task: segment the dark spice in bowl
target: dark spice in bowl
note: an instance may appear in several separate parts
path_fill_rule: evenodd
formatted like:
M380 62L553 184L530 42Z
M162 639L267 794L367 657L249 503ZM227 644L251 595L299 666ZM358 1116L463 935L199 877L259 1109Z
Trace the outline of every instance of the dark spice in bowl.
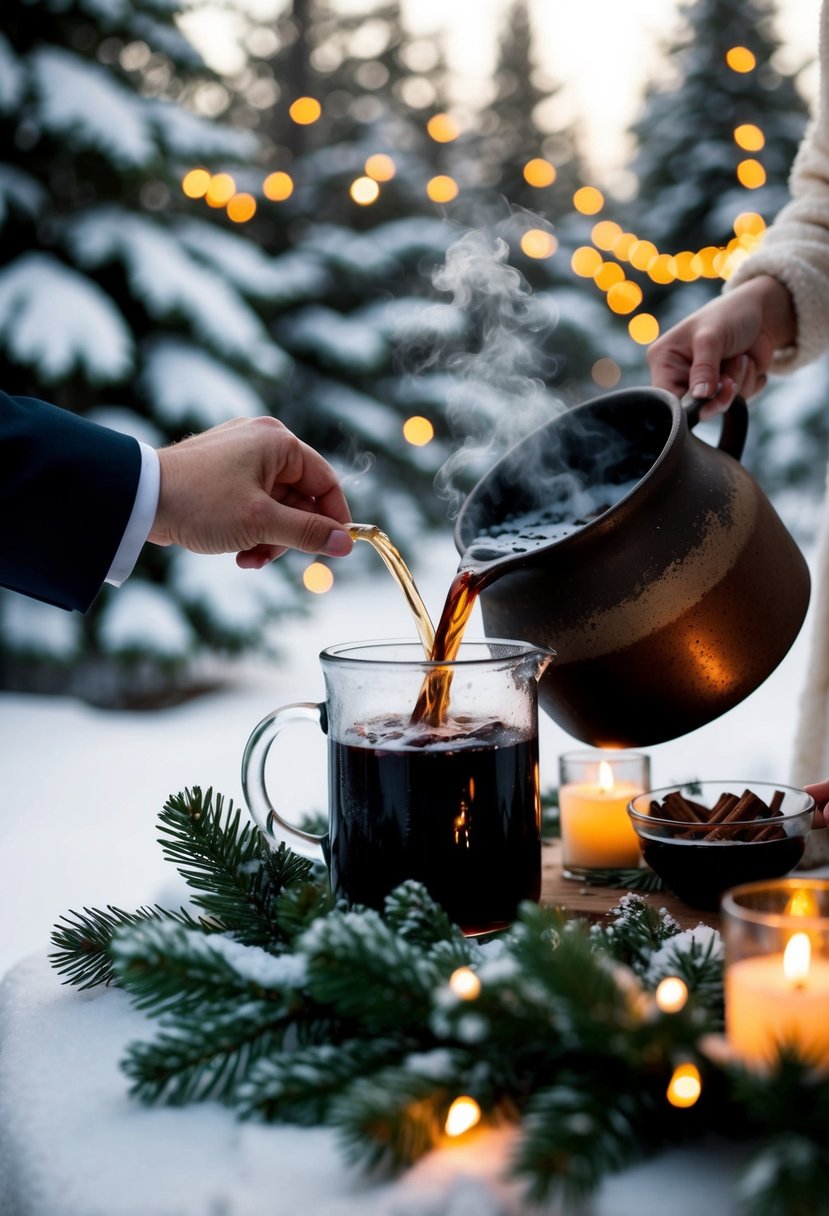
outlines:
M794 868L802 857L814 809L814 801L801 790L761 783L706 782L684 787L672 787L640 795L630 803L629 814L640 841L644 859L675 895L694 908L717 910L723 891L742 883L784 875Z

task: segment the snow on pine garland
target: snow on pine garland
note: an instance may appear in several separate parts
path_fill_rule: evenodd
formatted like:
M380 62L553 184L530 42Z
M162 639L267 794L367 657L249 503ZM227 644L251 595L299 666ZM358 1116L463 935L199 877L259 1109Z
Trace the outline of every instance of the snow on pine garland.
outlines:
M722 1045L722 948L718 933L704 925L684 933L670 916L634 894L624 895L606 923L592 926L557 909L525 904L509 930L489 940L467 940L420 884L407 881L388 896L382 911L334 904L323 869L282 847L274 852L232 802L196 787L170 798L159 817L162 848L193 890L192 910L146 906L131 914L114 907L67 914L53 932L52 965L79 989L116 983L155 1021L155 1037L131 1044L122 1065L134 1094L143 1101L179 1104L217 1098L246 1118L336 1128L348 1157L369 1169L403 1169L422 1155L479 1125L513 1124L518 1132L510 1169L524 1183L529 1201L583 1202L607 1174L670 1145L712 1135L742 1139L751 1146L740 1196L746 1216L813 1216L827 1212L829 1082L786 1053L765 1076L746 1072L711 1046Z

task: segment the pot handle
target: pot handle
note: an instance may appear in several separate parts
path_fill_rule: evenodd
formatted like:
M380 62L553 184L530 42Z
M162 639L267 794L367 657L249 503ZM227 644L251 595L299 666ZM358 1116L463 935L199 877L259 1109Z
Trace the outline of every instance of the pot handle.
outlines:
M722 428L718 448L740 461L746 439L748 426L748 408L744 398L737 396L723 415ZM700 420L700 409L706 402L686 396L681 403L684 410L689 429L693 429Z

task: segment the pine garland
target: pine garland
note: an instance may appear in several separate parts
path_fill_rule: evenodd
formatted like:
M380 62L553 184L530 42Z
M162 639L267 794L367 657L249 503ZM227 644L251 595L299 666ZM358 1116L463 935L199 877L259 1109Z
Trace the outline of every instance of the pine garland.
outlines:
M209 1098L224 1101L242 1117L336 1128L348 1157L369 1169L405 1167L442 1141L449 1108L461 1094L475 1100L486 1123L518 1125L512 1172L525 1182L528 1199L583 1202L607 1174L666 1145L711 1132L746 1138L756 1146L741 1181L740 1199L747 1216L816 1216L827 1211L829 1081L783 1054L775 1071L762 1076L717 1061L703 1050L707 1037L722 1026L722 961L718 934L687 932L636 894L624 895L607 923L593 927L558 910L525 904L510 931L486 942L467 940L421 886L409 881L390 894L382 912L333 904L324 871L282 847L273 853L232 803L197 787L170 798L160 815L161 847L189 883L198 915L148 906L132 914L113 907L70 914L55 928L53 966L80 989L116 982L158 1023L155 1037L129 1046L123 1065L134 1095L147 1102L185 1103ZM676 1109L665 1098L672 1071L682 1061L694 1061L702 1076L702 1096L692 1109ZM667 974L682 976L692 996L678 1013L661 1012L652 993ZM465 991L452 981L458 969L473 985Z

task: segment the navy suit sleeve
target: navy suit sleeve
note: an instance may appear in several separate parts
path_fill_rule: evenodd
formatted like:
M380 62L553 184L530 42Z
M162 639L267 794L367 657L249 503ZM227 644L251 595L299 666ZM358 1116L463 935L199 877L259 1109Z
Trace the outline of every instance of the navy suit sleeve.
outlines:
M0 585L66 609L87 610L104 581L129 520L140 477L142 455L135 439L95 424L72 413L33 398L15 397L0 392Z

